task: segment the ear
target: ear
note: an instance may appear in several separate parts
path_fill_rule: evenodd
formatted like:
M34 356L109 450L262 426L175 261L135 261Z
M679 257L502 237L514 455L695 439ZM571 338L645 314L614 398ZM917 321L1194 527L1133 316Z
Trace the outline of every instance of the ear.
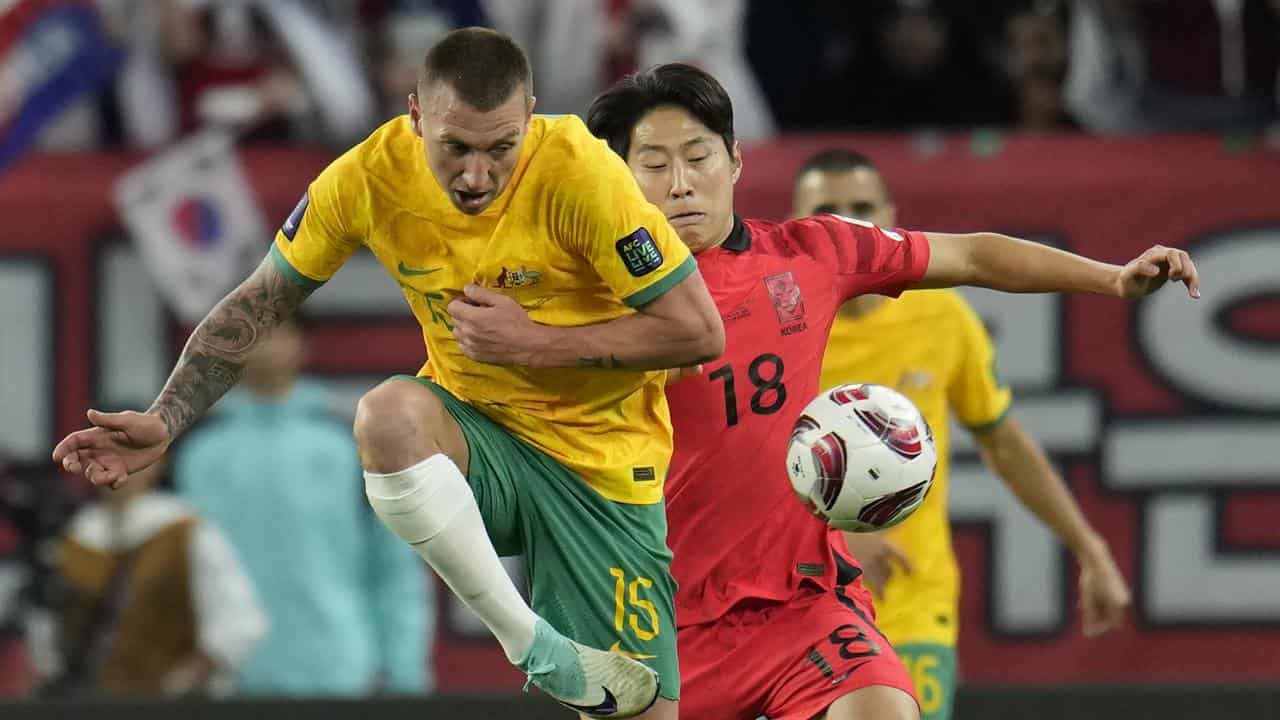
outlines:
M740 145L736 140L733 146L731 161L733 166L731 175L734 185L738 181L741 175L743 167L743 162Z
M423 137L423 133L421 125L422 117L422 109L417 96L415 93L410 93L407 98L408 112L415 135L419 137Z
M531 116L535 110L537 98L531 95L530 94L528 104L528 112Z
M896 205L891 202L886 206L886 218L888 221L888 228L898 228L896 212Z

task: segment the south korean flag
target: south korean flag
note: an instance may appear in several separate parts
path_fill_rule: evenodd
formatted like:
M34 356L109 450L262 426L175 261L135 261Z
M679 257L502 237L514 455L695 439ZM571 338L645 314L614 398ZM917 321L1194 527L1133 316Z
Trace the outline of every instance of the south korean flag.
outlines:
M271 236L238 160L231 136L208 130L183 141L144 162L120 178L115 189L116 206L159 292L182 322L195 324L261 260Z

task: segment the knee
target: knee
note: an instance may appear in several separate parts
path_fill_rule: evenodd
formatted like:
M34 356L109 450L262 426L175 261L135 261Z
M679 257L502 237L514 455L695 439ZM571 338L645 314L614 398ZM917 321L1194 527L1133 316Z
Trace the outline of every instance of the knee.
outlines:
M406 444L421 445L424 441L430 442L436 434L432 429L439 426L441 417L447 413L442 401L431 391L412 381L390 380L379 385L363 395L357 405L353 431L362 455L367 457L381 450L393 449Z

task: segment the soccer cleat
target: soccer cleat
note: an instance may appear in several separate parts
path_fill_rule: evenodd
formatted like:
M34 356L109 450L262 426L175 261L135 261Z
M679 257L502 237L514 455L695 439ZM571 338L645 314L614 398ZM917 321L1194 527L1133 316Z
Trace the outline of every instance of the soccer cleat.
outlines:
M537 620L534 642L520 666L527 674L529 681L562 705L591 718L631 718L644 712L656 702L660 679L652 669L620 653L602 651L582 645L560 634L543 620Z

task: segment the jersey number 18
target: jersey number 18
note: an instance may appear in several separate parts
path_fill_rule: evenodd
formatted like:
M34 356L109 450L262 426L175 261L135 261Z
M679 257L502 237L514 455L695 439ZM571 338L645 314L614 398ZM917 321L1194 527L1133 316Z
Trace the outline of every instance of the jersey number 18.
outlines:
M781 358L771 353L764 353L753 359L747 368L747 375L755 390L750 399L750 410L757 414L766 415L774 413L781 409L786 400L786 389L783 379L784 366ZM712 381L723 380L726 421L728 426L735 426L739 421L734 369L731 365L725 365L709 373L708 378Z

